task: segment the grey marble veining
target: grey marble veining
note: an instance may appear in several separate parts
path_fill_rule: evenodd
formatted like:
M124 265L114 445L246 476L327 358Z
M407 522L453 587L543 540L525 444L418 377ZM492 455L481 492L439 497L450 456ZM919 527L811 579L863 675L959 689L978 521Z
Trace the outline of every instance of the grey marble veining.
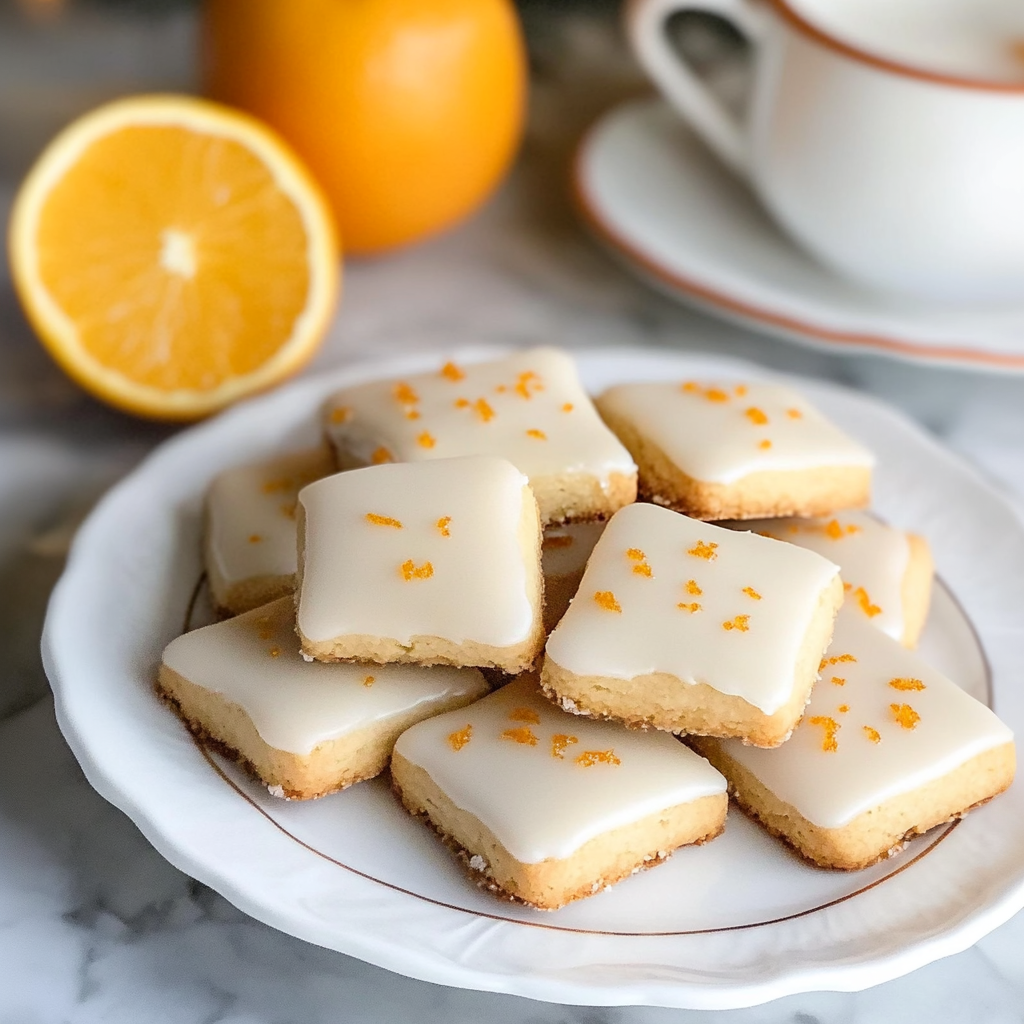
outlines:
M1024 915L1019 915L967 952L861 994L815 993L745 1010L714 1014L641 1008L608 1009L554 1006L418 983L285 936L243 915L218 895L174 869L149 846L128 819L90 789L59 734L37 653L45 600L76 522L100 492L174 430L121 416L86 397L53 367L22 320L3 267L0 271L0 762L0 1024L311 1024L406 1021L625 1024L711 1021L721 1024L934 1024L941 1021L1024 1022ZM348 263L342 309L310 374L358 358L471 342L556 343L572 347L629 344L725 353L859 387L903 408L986 474L1024 510L1024 378L998 378L812 351L757 336L677 306L638 284L586 238L571 216L565 182L573 141L598 110L643 86L605 17L576 15L552 23L535 47L536 80L524 157L508 185L477 218L440 239L381 261ZM9 193L0 196L4 220Z

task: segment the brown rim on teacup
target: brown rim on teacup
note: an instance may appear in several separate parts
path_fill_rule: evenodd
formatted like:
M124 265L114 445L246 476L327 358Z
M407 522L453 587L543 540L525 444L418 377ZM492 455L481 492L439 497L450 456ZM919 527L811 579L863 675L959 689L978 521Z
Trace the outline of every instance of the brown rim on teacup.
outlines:
M954 87L1006 93L1024 93L1024 78L1019 82L1002 82L947 74L926 69L881 56L846 42L809 21L791 6L790 0L766 0L776 13L793 28L819 44L850 58L878 69L927 82Z

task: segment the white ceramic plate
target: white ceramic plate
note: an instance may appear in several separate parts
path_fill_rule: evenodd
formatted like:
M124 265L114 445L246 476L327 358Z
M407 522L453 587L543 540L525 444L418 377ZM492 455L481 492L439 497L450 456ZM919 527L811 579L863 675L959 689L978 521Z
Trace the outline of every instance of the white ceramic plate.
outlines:
M1024 308L997 310L950 308L879 295L842 280L811 259L781 232L746 186L733 177L660 99L629 102L602 118L582 142L575 165L574 184L578 205L590 226L630 268L673 297L762 331L831 351L873 352L916 361L984 370L1024 372Z
M81 530L49 610L42 647L62 729L94 787L128 814L165 857L254 916L286 932L420 979L575 1004L648 1004L700 1008L748 1005L800 990L863 988L965 948L1024 905L1024 788L1017 787L956 826L936 829L885 864L851 875L808 867L733 809L725 835L704 847L681 850L666 864L553 914L505 904L473 887L432 834L402 812L379 779L308 805L279 801L198 747L151 690L163 646L179 632L199 573L200 507L207 481L223 468L312 441L318 404L331 389L375 376L411 373L440 366L439 357L412 357L304 381L247 404L171 440L106 496ZM928 658L994 707L1013 728L1024 729L1024 693L1015 683L1024 652L1024 531L1007 505L969 470L896 413L859 395L807 380L801 390L880 455L875 506L886 519L922 532L932 543L945 587L939 587L923 650ZM709 358L620 350L579 356L584 383L594 392L617 381L705 376L755 378L768 375L753 366ZM469 362L481 352L444 353Z

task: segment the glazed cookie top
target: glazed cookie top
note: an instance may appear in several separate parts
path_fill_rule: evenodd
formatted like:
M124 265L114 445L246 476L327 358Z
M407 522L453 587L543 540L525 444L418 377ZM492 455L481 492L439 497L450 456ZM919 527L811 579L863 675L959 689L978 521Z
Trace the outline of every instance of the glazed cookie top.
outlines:
M705 683L726 694L740 697L770 715L792 698L798 656L822 595L838 575L838 567L818 554L749 533L739 533L697 521L659 506L640 503L625 507L614 515L594 549L573 603L547 641L546 655L573 674L628 679L653 673L669 673L688 683Z
M529 588L528 560L539 566L540 537L534 500L525 476L505 459L481 456L416 463L389 464L340 473L309 486L298 495L304 518L304 539L297 621L301 636L316 643L347 635L387 637L408 645L417 635L506 647L526 641L533 633L536 613Z
M603 413L629 421L642 437L657 447L684 473L699 481L730 484L754 472L803 470L840 466L872 467L875 461L870 451L846 435L792 388L774 383L714 383L687 381L680 383L641 383L617 385L604 392L597 401Z
M992 711L879 630L872 628L858 612L844 607L837 620L833 642L822 662L822 673L803 718L788 742L773 750L757 749L731 740L719 742L730 757L752 772L774 795L795 807L809 821L824 828L839 828L886 801L946 775L975 756L1013 740L1013 735Z
M435 372L356 385L335 393L326 409L326 431L333 444L364 464L428 460L467 455L487 454L505 457L531 478L572 474L590 474L606 484L611 474L634 475L637 470L628 452L604 425L580 383L574 362L568 354L553 348L533 348L495 361L467 364L446 363Z
M294 626L294 605L291 598L283 598L255 610L179 636L164 649L163 663L193 684L220 694L246 711L264 741L275 748L304 756L320 744L364 729L384 720L422 708L425 715L433 704L444 707L452 698L481 696L489 690L483 677L476 669L395 665L377 666L307 663L302 659Z
M857 609L878 628L898 641L904 634L903 584L910 557L910 546L906 533L887 525L870 515L859 511L847 511L828 517L799 519L795 518L746 521L728 524L732 529L749 531L781 540L815 551L838 564L843 578L847 605Z
M726 781L709 763L668 734L630 731L615 723L590 721L566 714L543 698L531 677L521 677L483 700L465 708L416 724L399 738L395 752L423 769L458 807L482 821L519 862L529 863L566 858L595 837L671 807L725 792Z
M308 484L333 472L333 464L326 449L315 449L286 455L262 462L230 469L219 474L211 484L207 497L207 551L214 568L224 582L230 584L255 577L290 575L296 572L296 503L298 492Z

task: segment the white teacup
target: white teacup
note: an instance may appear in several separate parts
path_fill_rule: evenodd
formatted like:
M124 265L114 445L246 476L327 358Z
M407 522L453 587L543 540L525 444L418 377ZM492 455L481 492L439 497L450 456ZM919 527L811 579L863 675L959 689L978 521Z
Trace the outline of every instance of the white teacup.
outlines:
M805 248L839 272L868 286L953 302L1024 302L1024 0L632 0L625 15L633 48L661 91L725 164L749 181L777 221ZM750 40L754 53L752 92L743 118L735 118L680 59L664 32L669 15L688 10L710 12L728 19Z

